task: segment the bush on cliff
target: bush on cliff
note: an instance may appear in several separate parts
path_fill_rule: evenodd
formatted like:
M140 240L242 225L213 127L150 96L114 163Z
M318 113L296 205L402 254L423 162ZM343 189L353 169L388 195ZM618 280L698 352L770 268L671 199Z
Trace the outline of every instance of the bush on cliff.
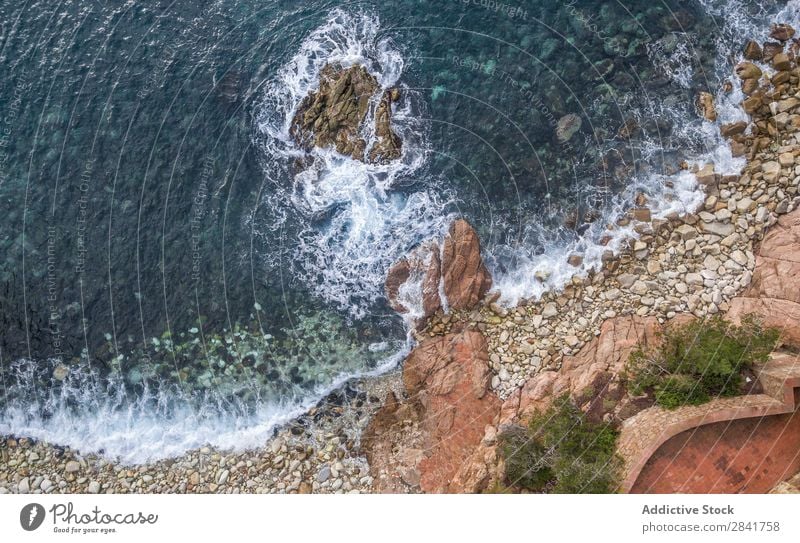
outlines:
M517 425L500 436L500 449L505 461L507 484L538 492L573 493L613 493L617 487L621 463L615 452L617 432L607 424L590 422L582 411L573 404L567 394L555 400L549 409L535 414L528 429Z
M695 320L683 325L668 327L662 335L661 340L655 348L645 349L640 347L632 353L626 368L626 378L631 392L635 394L651 392L659 405L671 409L684 405L696 405L704 403L715 397L736 395L742 392L743 372L752 368L753 364L766 361L777 342L780 333L774 328L764 328L759 320L752 315L744 317L740 326L733 325L719 316L704 320Z

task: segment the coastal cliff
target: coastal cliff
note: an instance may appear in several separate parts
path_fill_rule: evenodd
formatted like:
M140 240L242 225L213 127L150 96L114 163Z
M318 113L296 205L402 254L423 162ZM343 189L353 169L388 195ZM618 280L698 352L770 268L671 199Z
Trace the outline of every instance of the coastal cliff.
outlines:
M800 213L797 209L800 162L800 72L795 59L794 30L787 25L774 25L770 41L762 45L751 41L745 45L745 60L734 69L745 97L741 106L751 119L719 126L723 136L728 138L734 155L747 157L747 163L740 175L719 175L711 162L686 168L705 192L704 202L695 213L652 218L645 195L630 204L629 215L619 225L635 224L634 235L620 253L605 253L603 270L583 277L575 275L565 288L507 310L493 303L492 298L442 314L438 306L423 315L428 319L421 342L407 360L403 376L425 359L425 364L483 375L487 369L475 361L485 361L492 374L490 390L461 395L468 408L451 410L444 431L416 416L410 433L395 414L405 404L394 397L371 423L367 445L376 491L482 492L501 482L503 470L495 438L506 427L520 423L566 392L589 417L617 425L653 404L651 400L628 393L621 376L632 349L654 345L665 325L724 313L736 323L746 314L754 314L781 330L781 344L800 347L798 301L793 293L800 243ZM417 456L391 457L385 451L402 451L411 446L410 434L414 443L433 442L440 450L446 442L458 441L458 450L441 459L439 450L426 449ZM477 350L442 361L436 345L450 345L453 352L463 349L459 338L470 333ZM409 405L433 393L437 383L420 381L407 390ZM698 99L699 113L711 122L717 119L712 93L703 93ZM435 464L442 481L430 482L423 459ZM454 438L450 428L470 428L474 436ZM502 399L502 406L484 399L485 394ZM482 405L480 419L472 411Z

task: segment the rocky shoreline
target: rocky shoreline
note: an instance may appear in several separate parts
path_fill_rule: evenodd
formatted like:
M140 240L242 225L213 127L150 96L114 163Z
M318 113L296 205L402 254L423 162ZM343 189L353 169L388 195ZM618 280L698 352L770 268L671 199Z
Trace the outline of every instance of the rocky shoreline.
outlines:
M619 363L637 342L651 340L658 327L675 318L699 317L725 313L733 320L747 312L736 297L752 284L758 244L770 227L800 204L800 69L795 62L794 30L778 24L773 30L773 42L761 45L748 42L744 61L736 67L751 122L721 126L735 155L748 158L741 175L719 175L709 163L687 170L705 190L705 202L694 214L653 218L645 194L637 195L628 215L614 227L632 227L636 235L620 253L605 253L603 270L585 277L575 276L565 288L509 309L498 306L493 295L479 303L491 282L480 259L475 231L459 223L442 243L428 244L394 267L386 286L394 308L413 313L399 298L408 279L414 277L432 297L422 307L424 327L417 331L418 344L399 373L352 383L353 394L336 393L345 400L328 401L279 433L259 450L230 453L203 448L174 459L130 467L55 446L9 437L0 442L0 493L101 492L334 493L355 492L471 492L485 490L498 481L502 468L496 449L496 437L505 424L514 424L563 390L577 397L600 379L606 402L597 415L606 420L624 420L643 407L618 387ZM716 119L712 95L705 93L697 100L707 120ZM437 286L447 276L447 300L469 300L463 303L443 304ZM598 393L582 402L586 410L597 406ZM573 255L569 261L579 263L581 255Z
M371 491L373 480L360 448L360 435L372 415L383 403L390 391L400 394L399 373L394 372L383 376L350 382L324 399L309 412L276 432L273 438L257 449L234 452L205 447L188 452L178 457L141 465L128 466L97 455L82 455L79 451L29 439L6 436L0 440L0 493L222 493L227 494L250 493L358 493Z

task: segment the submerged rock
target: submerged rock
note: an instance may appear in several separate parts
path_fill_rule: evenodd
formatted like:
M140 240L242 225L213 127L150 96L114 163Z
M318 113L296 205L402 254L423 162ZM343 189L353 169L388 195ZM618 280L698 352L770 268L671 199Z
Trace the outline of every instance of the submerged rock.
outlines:
M582 125L582 121L580 117L574 114L567 114L559 119L556 129L556 137L560 142L564 143L570 140L580 129Z
M391 89L384 92L375 114L375 133L377 140L365 157L367 143L361 134L363 125L369 111L372 98L381 90L376 78L370 74L364 66L356 65L346 68L329 63L321 70L319 88L303 99L291 123L290 134L298 144L308 150L315 146L320 148L334 147L339 153L361 161L383 163L399 157L402 142L391 128L391 104L399 98L399 90Z
M707 92L700 92L697 99L697 105L700 112L705 119L714 122L717 118L717 112L715 107L713 95Z

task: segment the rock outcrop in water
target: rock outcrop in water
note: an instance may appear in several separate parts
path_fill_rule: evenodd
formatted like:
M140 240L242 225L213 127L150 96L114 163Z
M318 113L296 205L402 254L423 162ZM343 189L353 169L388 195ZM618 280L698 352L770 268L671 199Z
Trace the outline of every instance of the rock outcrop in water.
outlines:
M446 306L456 310L468 310L473 308L481 301L492 285L492 278L482 259L478 235L467 221L461 219L454 221L441 244L434 240L427 241L396 262L388 272L385 284L386 295L391 305L398 313L421 312L417 317L422 322L444 306L440 294L444 294ZM421 303L421 307L412 307Z
M290 134L304 149L332 147L338 152L360 161L368 161L372 163L385 163L400 157L402 142L391 128L391 105L401 97L397 88L385 90L376 109L374 132L377 140L367 154L367 142L362 135L363 126L369 112L372 100L381 90L377 79L369 73L365 67L356 65L346 68L329 63L321 70L318 90L312 92L302 100L291 123Z
M439 243L433 240L429 240L416 248L398 261L390 268L385 281L385 291L392 308L399 313L404 314L409 312L410 307L421 302L423 318L432 315L441 308L439 289L441 277L441 260Z
M400 157L401 151L402 141L394 132L391 126L391 107L394 102L398 101L400 97L400 91L396 88L385 90L375 113L375 135L377 139L369 153L369 161L373 163L387 163Z
M457 310L469 310L476 306L492 286L492 278L481 257L480 242L477 234L470 224L464 220L457 220L451 226L445 239L442 254L442 265L443 291L450 308Z

